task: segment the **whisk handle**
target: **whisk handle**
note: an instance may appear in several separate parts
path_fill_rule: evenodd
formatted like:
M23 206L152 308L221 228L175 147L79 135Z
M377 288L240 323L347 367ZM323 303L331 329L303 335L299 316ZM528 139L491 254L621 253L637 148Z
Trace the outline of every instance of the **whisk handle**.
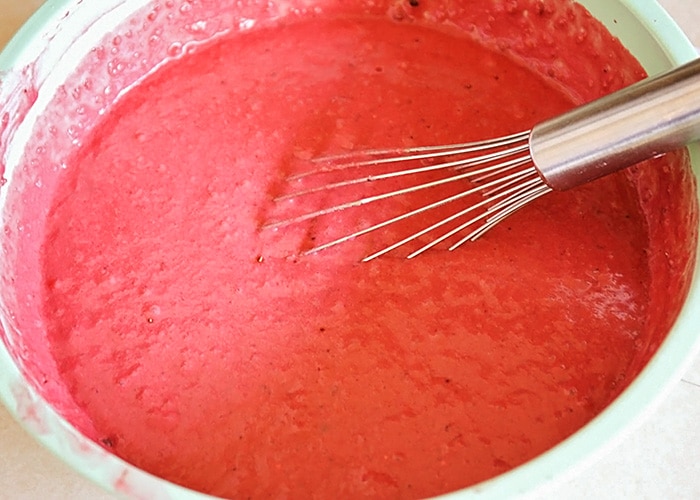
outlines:
M670 71L650 78L535 126L531 132L529 144L532 158L544 181L555 190L569 189L630 166L644 160L700 140L700 58Z

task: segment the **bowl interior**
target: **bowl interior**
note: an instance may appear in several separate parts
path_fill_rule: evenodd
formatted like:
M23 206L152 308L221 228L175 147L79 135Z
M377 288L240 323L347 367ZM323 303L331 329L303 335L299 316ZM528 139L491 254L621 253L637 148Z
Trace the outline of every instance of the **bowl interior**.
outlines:
M79 0L49 0L0 55L0 73L3 83L0 89L0 113L15 117L0 132L0 154L5 166L4 176L12 182L36 123L64 82L75 72L76 64L86 58L107 32L113 31L121 22L150 3L146 0L104 0L98 9ZM650 363L617 401L579 432L545 454L503 475L471 488L447 496L497 498L530 491L564 472L622 436L631 423L651 407L692 359L698 347L693 325L697 324L700 301L700 289L696 284L691 289L685 305L670 334ZM133 467L102 449L76 431L34 388L42 381L27 380L23 374L36 354L12 343L17 327L11 312L19 298L2 293L0 318L7 346L0 346L0 397L13 414L43 443L69 464L91 479L110 489L145 498L202 498L206 496L165 482ZM628 47L651 75L691 59L696 55L692 46L664 11L654 2L643 0L580 0L582 4ZM17 265L21 248L11 248L6 252L0 273L3 289L13 288L11 267ZM144 72L156 68L166 54L156 54L138 71L122 76L121 89L138 82ZM0 190L0 212L7 215L14 208L7 197L8 188ZM697 147L690 147L694 173L700 173L700 153ZM26 90L28 80L37 92L28 101ZM71 408L62 408L60 413L70 414ZM49 352L42 352L39 357L48 358Z

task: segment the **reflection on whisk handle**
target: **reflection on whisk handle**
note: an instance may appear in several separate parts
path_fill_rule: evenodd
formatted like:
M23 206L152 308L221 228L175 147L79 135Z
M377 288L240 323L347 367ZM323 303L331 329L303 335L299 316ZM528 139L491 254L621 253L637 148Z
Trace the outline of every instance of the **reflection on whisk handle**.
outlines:
M641 161L700 140L700 58L673 70L645 80L533 127L529 140L532 158L544 181L553 189L566 190L630 166Z

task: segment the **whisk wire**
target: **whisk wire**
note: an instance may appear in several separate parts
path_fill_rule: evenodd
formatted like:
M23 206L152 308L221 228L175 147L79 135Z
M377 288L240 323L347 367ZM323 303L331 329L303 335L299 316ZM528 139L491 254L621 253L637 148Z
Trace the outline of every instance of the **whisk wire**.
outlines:
M426 146L419 146L396 149L396 148L380 148L365 150L359 152L355 151L332 155L327 155L312 159L314 163L335 162L334 170L339 166L346 168L357 166L360 158L375 158L385 156L390 156L384 159L386 163L394 163L459 154L470 153L503 147L528 140L530 131L522 131L513 134L491 139L461 143ZM372 159L362 160L371 163Z
M347 153L313 159L313 163L323 163L324 167L288 177L288 181L299 180L315 174L339 173L352 168L373 167L397 163L424 161L430 159L446 160L432 164L358 176L296 191L278 196L275 201L289 200L313 194L371 182L452 170L451 175L380 193L366 196L285 219L268 222L263 227L270 228L281 227L399 196L406 195L460 181L470 181L473 186L348 234L304 251L305 255L321 251L473 195L480 194L483 199L433 223L365 257L362 262L370 261L429 234L478 210L482 212L409 253L408 258L413 258L447 240L480 222L482 224L448 249L453 250L466 241L476 239L496 224L532 200L549 191L532 163L528 142L529 132L520 133L480 142L474 142L445 146L433 146L399 149L378 149L356 153ZM449 161L449 156L466 155L467 157Z
M448 250L452 251L469 241L475 241L494 226L520 209L531 203L538 198L551 192L553 190L545 185L540 185L518 197L518 201L509 205L499 213L488 218L485 224L473 231L451 246Z
M469 190L463 191L448 197L399 215L379 223L370 226L345 236L310 249L304 252L304 254L309 254L318 252L355 238L404 220L414 216L428 211L476 193L488 186L479 186ZM416 238L406 239L405 243ZM373 258L380 256L376 254ZM472 209L479 208L474 206ZM419 237L419 234L414 237ZM397 245L395 248L402 245Z
M505 196L513 192L520 193L523 189L538 183L538 179L533 179L529 181L523 182L523 179L529 176L530 172L521 172L521 175L511 180L508 184L522 183L508 189L486 199L459 212L449 219L453 220L475 209L492 203L495 198ZM407 257L409 260L436 246L446 240L463 231L468 227L484 219L488 225L489 217L493 217L487 208L485 212L465 222L439 237L411 253ZM462 244L452 245L448 250L452 251ZM475 232L479 231L484 226L480 226ZM438 223L433 226L443 225ZM411 241L407 237L406 241Z
M484 191L499 185L509 185L521 181L532 173L528 170L511 174L490 182L458 193L376 224L324 244L305 251L304 254L315 253L398 222L477 193ZM362 262L367 262L398 248L442 226L492 202L494 198L504 196L516 189L522 189L521 185L490 198L486 198L480 202L472 205L459 212L437 222L424 229L409 236L387 247L364 258ZM486 214L474 219L472 223L482 219Z
M468 167L472 167L485 164L523 152L527 151L527 145L514 148L468 159L458 160L420 167L358 177L347 180L330 183L324 185L277 196L274 201L282 201L328 190L376 181L448 169L461 170ZM468 176L478 175L482 173L491 172L496 169L500 169L503 164L488 169L468 172ZM352 166L360 166L379 165L380 160L370 160L360 163L352 163ZM300 179L300 176L290 176L288 180ZM349 165L343 165L342 169L349 168ZM330 172L335 170L323 170L323 172ZM324 161L329 161L327 156Z

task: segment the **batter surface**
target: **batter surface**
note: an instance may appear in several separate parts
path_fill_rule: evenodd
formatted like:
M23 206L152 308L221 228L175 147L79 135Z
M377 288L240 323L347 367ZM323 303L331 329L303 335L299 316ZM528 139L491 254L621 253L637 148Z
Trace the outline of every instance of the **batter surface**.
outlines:
M90 135L64 172L50 213L44 250L45 308L53 354L72 397L95 427L87 432L108 449L141 468L188 487L226 497L404 498L429 496L461 488L509 470L553 446L599 413L632 379L642 364L637 354L650 343L646 324L650 282L647 229L636 191L625 175L612 176L571 192L547 196L505 222L477 242L450 253L437 248L410 262L397 253L360 265L358 258L393 238L391 232L368 236L318 254L300 257L298 252L335 232L348 233L358 227L357 213L344 214L275 231L260 231L261 223L281 208L270 202L289 174L308 169L310 156L356 148L457 142L514 133L574 106L574 98L553 82L502 53L449 30L377 16L321 17L220 39L170 63L127 93ZM304 209L332 203L335 193L304 201ZM365 218L380 217L387 206L365 211Z

